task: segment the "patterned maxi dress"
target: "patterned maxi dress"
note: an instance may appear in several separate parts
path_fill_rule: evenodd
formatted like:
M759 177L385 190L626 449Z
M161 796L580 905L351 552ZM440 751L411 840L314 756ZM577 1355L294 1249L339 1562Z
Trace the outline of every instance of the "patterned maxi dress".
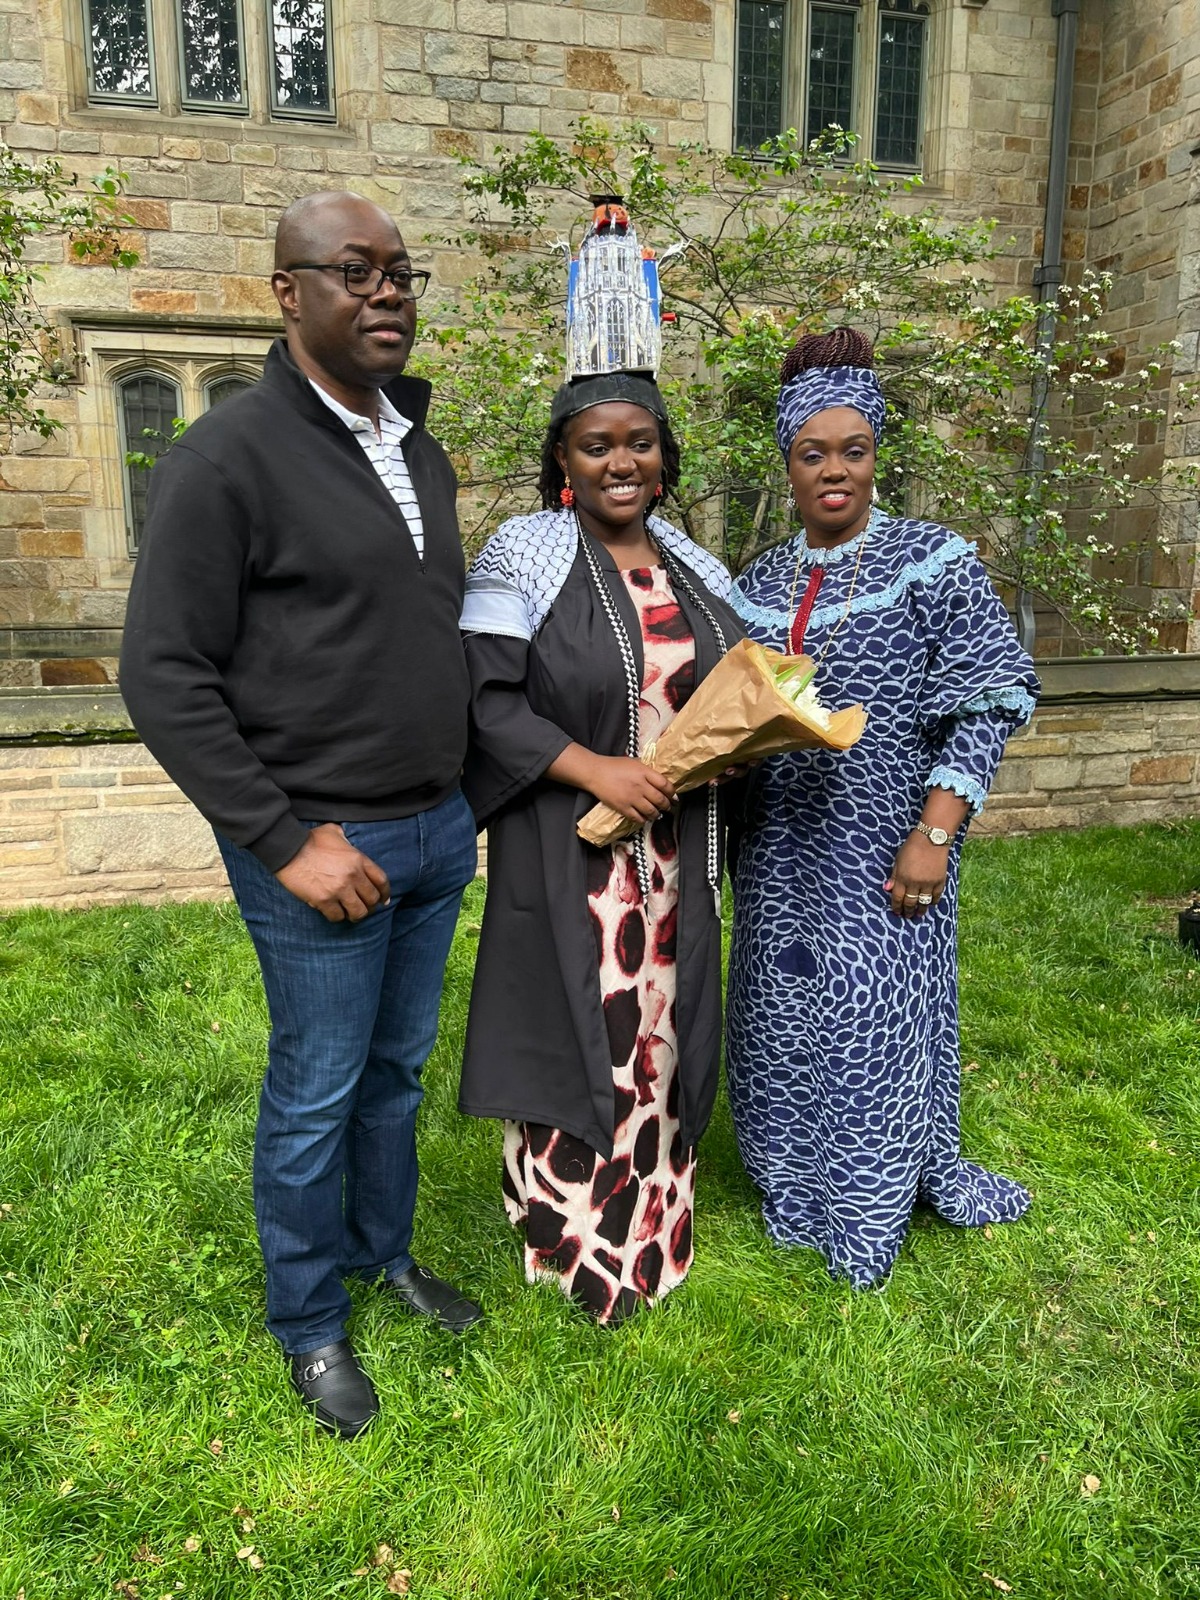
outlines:
M802 536L763 554L736 583L734 603L753 638L785 649L793 619L790 597L811 592L814 568L823 567L803 645L815 659L829 646L815 685L831 709L862 701L870 717L862 740L847 753L803 752L764 763L751 789L735 879L735 921L729 980L727 1054L730 1097L741 1155L763 1198L764 1218L773 1240L819 1249L834 1274L864 1288L891 1270L918 1198L958 1225L1015 1220L1030 1203L1024 1188L960 1158L956 940L957 879L961 839L951 848L946 895L923 919L909 921L892 914L883 885L932 785L949 788L980 809L1010 732L1029 718L1038 682L972 546L942 527L875 513L865 533L841 548L809 550Z
M650 903L643 904L630 842L590 853L588 901L614 1076L615 1123L612 1159L606 1161L584 1141L565 1131L531 1123L505 1122L503 1188L509 1220L525 1227L526 1277L556 1281L601 1322L618 1321L643 1301L654 1302L682 1282L691 1264L695 1152L682 1146L677 1108L676 929L679 866L674 816L668 813L649 830ZM640 702L640 731L643 742L658 738L695 687L694 641L662 568L624 570L622 574L640 618L645 663Z

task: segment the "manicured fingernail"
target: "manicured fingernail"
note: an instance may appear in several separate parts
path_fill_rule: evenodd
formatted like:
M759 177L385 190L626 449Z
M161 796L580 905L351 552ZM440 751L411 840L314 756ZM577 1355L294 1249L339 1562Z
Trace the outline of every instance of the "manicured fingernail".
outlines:
M889 879L884 883L883 887L885 891L890 891L893 887L893 880Z

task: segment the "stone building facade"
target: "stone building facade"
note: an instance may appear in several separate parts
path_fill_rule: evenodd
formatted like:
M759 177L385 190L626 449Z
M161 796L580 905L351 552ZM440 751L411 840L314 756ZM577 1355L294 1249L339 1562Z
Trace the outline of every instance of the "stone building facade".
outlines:
M994 217L1009 243L996 271L1001 285L1029 287L1041 247L1055 70L1056 0L303 0L285 12L278 0L212 0L226 30L218 50L197 30L198 0L0 0L0 139L28 156L53 155L82 175L113 165L125 172L139 265L127 272L69 263L60 241L48 241L42 299L76 353L76 376L49 405L65 426L51 440L15 439L0 457L0 696L112 683L144 485L123 461L138 419L195 415L256 372L278 324L268 281L274 223L286 203L319 187L349 187L383 203L398 216L416 260L435 274L421 313L435 316L472 267L451 249L423 242L464 217L459 159L538 132L563 138L579 114L650 120L673 144L697 138L728 148L749 117L809 128L843 96L868 145L925 175L923 196L957 219ZM1065 247L1071 268L1106 267L1116 276L1109 323L1128 364L1165 338L1181 341L1174 377L1196 375L1200 334L1200 210L1194 149L1200 141L1200 0L1079 0ZM121 813L159 780L125 749L109 764L97 745L47 762L51 815ZM1173 555L1148 558L1126 580L1189 596L1193 616L1165 636L1168 647L1200 652L1200 555L1194 506L1172 512ZM48 843L20 819L33 745L7 756L0 865L17 871ZM1164 440L1147 430L1140 467L1200 456L1200 437L1178 426ZM1166 799L1196 808L1194 758L1181 748L1174 780ZM176 862L178 892L214 883L212 860ZM109 828L114 861L123 861L126 822ZM181 805L156 786L153 805Z
M52 403L67 427L48 443L24 440L0 460L0 682L19 687L110 676L131 568L137 489L121 460L136 406L123 406L121 385L143 373L167 380L158 402L192 418L224 384L253 375L276 325L268 278L274 222L286 202L319 186L352 186L395 211L436 285L422 307L434 315L471 265L451 251L419 242L464 215L458 158L537 131L563 137L579 113L650 119L673 142L699 138L729 147L756 73L782 77L774 115L804 127L819 89L805 28L840 28L854 54L855 116L884 115L870 97L884 23L920 27L912 161L926 176L925 196L957 218L994 217L1009 240L999 279L1027 287L1040 249L1055 59L1053 0L308 0L329 70L323 109L288 103L279 86L278 0L218 0L237 32L232 105L214 103L212 82L189 80L186 25L197 0L0 0L0 136L22 153L55 155L83 174L113 163L125 172L140 264L129 273L68 263L53 240L43 297L78 353L77 381ZM1200 208L1194 205L1193 146L1200 137L1200 23L1197 0L1080 0L1066 245L1071 262L1106 267L1116 274L1110 323L1126 362L1165 338L1183 341L1178 371L1195 372L1200 331ZM150 78L120 84L98 59L95 24L130 26L143 16ZM1129 578L1193 595L1200 591L1194 508L1184 511L1174 558L1158 557ZM1142 466L1198 450L1181 429L1165 443L1147 433ZM763 17L782 22L782 46L765 65L751 54ZM1200 618L1166 637L1170 648L1200 648ZM1130 513L1129 531L1139 531L1148 513Z

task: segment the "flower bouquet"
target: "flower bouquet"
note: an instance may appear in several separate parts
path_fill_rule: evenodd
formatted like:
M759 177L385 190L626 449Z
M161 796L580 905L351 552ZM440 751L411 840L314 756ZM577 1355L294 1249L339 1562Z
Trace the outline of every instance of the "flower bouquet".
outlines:
M642 760L672 781L678 793L694 789L721 775L729 767L796 750L811 748L845 750L857 742L866 724L866 712L860 704L835 712L821 706L812 683L817 668L808 656L789 657L744 639L734 646L695 691L658 740L643 751ZM577 834L592 845L605 846L638 831L639 826L605 804L597 804L578 823Z

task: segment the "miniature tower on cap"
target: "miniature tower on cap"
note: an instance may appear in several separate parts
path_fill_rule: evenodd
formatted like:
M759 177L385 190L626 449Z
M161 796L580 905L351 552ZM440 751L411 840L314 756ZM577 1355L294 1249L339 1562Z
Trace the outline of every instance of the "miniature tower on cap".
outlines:
M661 358L658 269L652 252L642 249L619 195L592 196L594 212L577 256L570 262L567 313L567 380L606 373L626 372L655 377Z

